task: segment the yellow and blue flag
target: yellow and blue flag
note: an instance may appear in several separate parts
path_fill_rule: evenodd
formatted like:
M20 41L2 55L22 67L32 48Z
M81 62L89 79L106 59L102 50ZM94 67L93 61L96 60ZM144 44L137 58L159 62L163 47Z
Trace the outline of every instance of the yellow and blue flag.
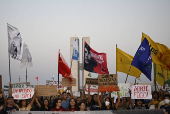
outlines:
M151 82L151 76L152 64L152 60L151 51L150 49L148 40L145 38L144 39L138 49L135 55L131 64L132 65L137 68L144 74L145 74L145 75Z

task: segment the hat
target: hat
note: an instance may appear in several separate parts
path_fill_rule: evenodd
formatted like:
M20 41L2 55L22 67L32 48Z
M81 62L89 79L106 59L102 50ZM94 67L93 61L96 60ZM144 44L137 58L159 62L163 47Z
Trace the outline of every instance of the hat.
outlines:
M12 96L8 96L7 100L8 99L11 98L15 98Z

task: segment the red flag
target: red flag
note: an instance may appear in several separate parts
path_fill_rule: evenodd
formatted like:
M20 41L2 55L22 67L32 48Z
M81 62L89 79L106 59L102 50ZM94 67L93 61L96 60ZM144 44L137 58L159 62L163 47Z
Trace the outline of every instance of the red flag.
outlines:
M59 51L58 67L58 73L63 75L61 76L65 78L70 78L70 81L72 81L72 77L70 68L68 66L63 57L60 53Z
M96 73L101 74L109 74L109 72L107 66L107 62L106 53L99 53L94 50L85 42L84 49L84 69L87 71Z
M38 75L36 78L38 82Z

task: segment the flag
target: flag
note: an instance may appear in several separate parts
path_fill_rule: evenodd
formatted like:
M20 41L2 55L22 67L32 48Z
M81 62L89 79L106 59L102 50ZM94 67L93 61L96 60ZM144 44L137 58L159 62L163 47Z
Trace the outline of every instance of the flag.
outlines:
M145 37L147 40L148 40L150 49L151 51L152 59L153 63L161 65L163 67L167 67L167 66L164 61L161 60L162 53L160 51L158 46L149 36L144 33L142 33L142 40L140 41L143 41Z
M52 80L54 81L54 74L51 79Z
M9 24L7 24L8 36L8 51L10 55L13 59L20 60L21 49L22 43L22 39L20 33L17 28Z
M33 66L32 59L28 46L24 43L23 46L23 50L21 62L20 67L23 68L28 68Z
M91 73L89 72L88 76L91 77Z
M167 81L169 76L170 76L170 71L168 70L164 70L163 68L163 74L165 78L165 81Z
M73 50L72 59L77 60L79 60L79 54L78 41L76 38L75 41L71 46L73 47Z
M135 55L131 64L132 65L137 68L144 74L145 74L145 75L151 82L151 78L152 64L152 60L151 51L150 49L148 40L145 38L142 42L137 51Z
M131 66L131 65L132 59L133 61L133 56L132 56L128 54L116 47L116 69L117 71L125 73L135 77L138 77L139 78L141 74L141 71L136 68L137 67ZM131 67L131 69L129 68ZM130 72L129 70L130 69Z
M36 78L38 82L38 75Z
M158 84L162 87L164 84L164 77L162 69L160 65L156 64L155 65L155 70L156 80Z
M73 79L71 72L71 71L64 59L60 52L59 53L58 66L58 73L63 75L61 76L65 78L70 78L70 81L72 81L72 77Z
M163 69L167 69L170 70L170 49L166 46L162 44L158 43L156 43L159 49L160 53L159 59L166 64L165 68L163 65Z
M107 66L107 61L106 54L104 53L99 53L94 50L85 42L84 49L84 69L87 71L96 73L101 74L109 74L109 72Z

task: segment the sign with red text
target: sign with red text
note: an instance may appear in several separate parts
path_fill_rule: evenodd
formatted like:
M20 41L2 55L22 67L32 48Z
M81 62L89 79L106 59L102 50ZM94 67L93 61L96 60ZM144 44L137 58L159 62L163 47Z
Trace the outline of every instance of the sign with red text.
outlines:
M92 95L97 94L98 86L96 85L91 85L90 90L90 95ZM88 93L88 85L86 85L85 92L86 96ZM99 96L101 93L100 91Z
M133 87L132 85L131 94L131 99L152 99L151 90L151 86L149 85L134 85Z
M29 99L33 97L34 93L34 88L32 86L24 84L13 84L12 87L12 95L14 98L15 99Z

